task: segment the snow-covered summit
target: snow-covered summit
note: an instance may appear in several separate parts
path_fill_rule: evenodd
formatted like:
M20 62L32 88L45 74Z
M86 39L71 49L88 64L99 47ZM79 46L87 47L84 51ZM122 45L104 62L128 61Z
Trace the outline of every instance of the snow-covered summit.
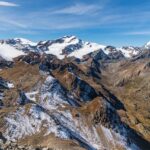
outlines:
M131 57L139 54L141 50L139 47L128 46L124 47L126 46L120 48L116 48L121 51L123 55L127 58L131 58Z
M82 58L85 55L89 53L100 49L104 49L105 47L106 46L94 43L86 42L81 40L74 36L64 36L64 37L54 40L49 41L39 42L37 46L39 50L43 50L44 51L48 54L52 54L57 56L57 57L61 59L65 57L66 55L69 56L73 56L78 58Z
M80 41L76 36L65 36L61 39L63 39L65 43L74 43L72 42L77 43Z

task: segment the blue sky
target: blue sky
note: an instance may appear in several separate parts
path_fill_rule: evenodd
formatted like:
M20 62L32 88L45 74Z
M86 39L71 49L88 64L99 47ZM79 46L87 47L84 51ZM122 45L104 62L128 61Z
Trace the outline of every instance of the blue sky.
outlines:
M150 0L6 0L0 1L0 39L18 37L22 37L30 39L34 41L50 39L54 39L66 35L75 35L80 38L86 41L90 41L97 42L101 44L108 44L117 46L126 45L130 45L139 46L143 45L150 40Z

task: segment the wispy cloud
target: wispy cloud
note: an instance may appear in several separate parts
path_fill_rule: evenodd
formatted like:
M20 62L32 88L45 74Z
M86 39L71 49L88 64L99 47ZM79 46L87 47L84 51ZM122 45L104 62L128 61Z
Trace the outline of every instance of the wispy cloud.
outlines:
M14 27L20 29L18 28L22 29L20 28L24 29L27 28L27 25L26 25L17 19L10 16L7 16L6 14L0 18L0 22L1 26L6 26L6 29L8 29L8 26L12 28ZM1 12L0 14L1 16Z
M126 35L150 35L150 31L137 31L133 32L128 32L122 34Z
M38 32L30 30L17 30L16 33L26 35L34 35L38 34Z
M16 7L20 5L13 3L5 1L0 1L0 6L9 7Z
M130 31L133 27L134 31L139 31L136 29L145 27L149 28L148 26L150 18L150 11L147 9L138 8L128 9L122 10L122 8L115 7L114 9L111 4L112 0L97 0L95 4L95 2L85 2L84 0L80 0L80 2L70 2L65 5L60 3L60 5L53 5L49 4L45 8L45 5L38 8L32 9L32 5L36 5L34 0L30 0L31 6L27 3L28 8L30 6L30 10L27 10L26 3L22 4L22 9L4 9L6 8L0 10L0 26L1 30L12 31L19 33L27 34L31 34L37 32L50 31L59 30L58 32L61 30L65 32L66 30L71 31L74 29L94 29L99 28L104 29L106 28L111 31L126 35L150 35L150 32L130 32L122 33L125 31ZM18 6L17 4L4 1L0 1L0 6ZM43 0L38 0L41 1Z
M23 29L27 28L27 26L26 25L13 20L6 20L6 19L5 20L2 20L2 22L8 23L6 23L16 27L23 28ZM1 21L1 20L0 20Z
M77 15L81 15L89 13L92 13L97 11L101 9L103 7L96 5L92 4L94 5L80 4L75 4L75 5L59 9L60 10L55 10L50 13L53 14L66 14Z

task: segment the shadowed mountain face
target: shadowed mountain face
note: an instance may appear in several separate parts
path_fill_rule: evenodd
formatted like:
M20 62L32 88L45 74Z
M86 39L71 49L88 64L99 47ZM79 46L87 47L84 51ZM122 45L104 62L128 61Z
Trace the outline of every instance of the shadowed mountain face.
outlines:
M21 55L17 53L18 57L7 60L7 52L4 58L1 54L0 63L0 141L0 149L44 149L81 150L85 149L90 150L149 150L150 148L150 95L150 70L149 49L126 47L122 51L112 46L102 47L99 49L90 50L98 45L84 42L74 37L64 37L61 39L44 42L40 42L37 44L24 40L23 41L16 39L16 41L12 40L2 41L3 49L5 44L10 44L4 48L13 48L12 50L22 51ZM60 50L60 46L65 45L65 49L63 46L61 51L67 55L60 59L53 53L46 53L47 49L50 52L54 50L55 43L55 49ZM71 55L76 52L83 47L87 49L92 48L81 58ZM18 44L32 48L25 51L19 49ZM132 48L132 57L125 57L130 54L124 51L126 50L129 52ZM36 51L32 50L36 47ZM45 44L47 48L44 48Z

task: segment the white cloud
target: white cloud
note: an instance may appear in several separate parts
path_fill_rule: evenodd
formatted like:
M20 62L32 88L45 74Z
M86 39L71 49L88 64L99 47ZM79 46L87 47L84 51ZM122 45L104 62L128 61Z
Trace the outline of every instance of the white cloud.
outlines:
M13 3L4 1L0 1L0 6L11 7L16 7L20 5Z
M64 14L79 15L83 15L84 14L96 12L102 8L102 7L97 5L93 5L79 4L75 4L74 6L66 7L59 10L55 10L50 13L53 14Z

